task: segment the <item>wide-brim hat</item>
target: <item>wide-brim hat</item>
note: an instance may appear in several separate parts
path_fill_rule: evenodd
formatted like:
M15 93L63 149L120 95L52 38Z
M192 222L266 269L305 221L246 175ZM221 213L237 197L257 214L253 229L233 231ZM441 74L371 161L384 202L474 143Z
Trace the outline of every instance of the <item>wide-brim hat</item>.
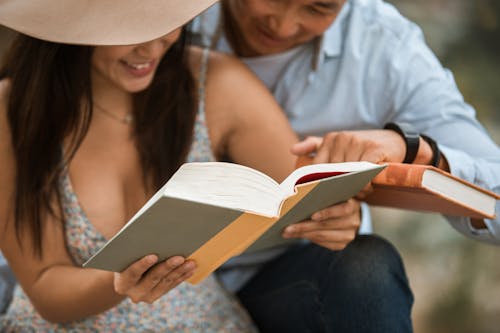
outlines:
M97 45L127 45L140 43L152 40L162 36L181 26L212 5L218 0L0 0L0 24L19 32L33 37L54 42L74 44Z

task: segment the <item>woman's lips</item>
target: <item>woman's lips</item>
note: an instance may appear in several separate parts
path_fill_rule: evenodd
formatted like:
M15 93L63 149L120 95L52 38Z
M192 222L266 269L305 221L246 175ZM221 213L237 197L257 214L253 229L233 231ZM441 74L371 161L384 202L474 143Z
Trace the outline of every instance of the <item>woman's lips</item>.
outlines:
M123 60L121 62L124 66L127 72L134 76L139 77L147 76L148 75L152 72L154 71L156 62L153 60L137 62L131 62Z

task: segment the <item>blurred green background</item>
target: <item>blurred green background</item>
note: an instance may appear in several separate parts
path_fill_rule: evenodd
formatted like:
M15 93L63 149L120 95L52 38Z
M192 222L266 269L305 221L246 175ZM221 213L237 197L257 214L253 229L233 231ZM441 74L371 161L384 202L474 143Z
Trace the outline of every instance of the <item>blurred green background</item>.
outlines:
M496 333L500 332L500 247L485 244L466 238L454 230L441 216L434 214L410 213L396 210L373 208L375 231L393 242L402 255L415 298L413 316L416 333ZM496 142L500 143L500 0L486 0L390 0L402 13L421 26L428 43L445 66L453 71L458 85L466 101L476 108L479 118Z
M373 208L375 231L393 242L402 255L415 297L413 314L416 333L500 333L500 247L488 245L466 238L451 228L441 216L434 214L412 213L397 210ZM401 12L421 26L427 41L446 67L451 69L467 102L476 108L479 118L496 142L500 143L500 1L496 0L390 0ZM0 54L6 44L7 31L0 29Z

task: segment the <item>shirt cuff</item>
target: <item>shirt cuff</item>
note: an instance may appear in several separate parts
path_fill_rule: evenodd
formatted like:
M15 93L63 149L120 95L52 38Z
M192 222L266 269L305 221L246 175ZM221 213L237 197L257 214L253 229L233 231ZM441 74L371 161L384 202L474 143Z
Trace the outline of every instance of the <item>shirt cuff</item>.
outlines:
M474 162L469 155L463 152L452 149L438 144L439 149L442 154L447 161L450 169L450 173L453 175L472 183L474 183L476 174Z
M496 208L495 207L496 215L496 220L486 219L484 221L487 228L479 229L475 228L471 223L471 219L467 217L463 217L445 216L449 223L457 230L466 236L476 240L481 241L492 244L500 245L500 201L497 201Z
M360 226L358 232L358 234L369 234L373 233L373 229L369 205L363 202L361 202L361 221Z

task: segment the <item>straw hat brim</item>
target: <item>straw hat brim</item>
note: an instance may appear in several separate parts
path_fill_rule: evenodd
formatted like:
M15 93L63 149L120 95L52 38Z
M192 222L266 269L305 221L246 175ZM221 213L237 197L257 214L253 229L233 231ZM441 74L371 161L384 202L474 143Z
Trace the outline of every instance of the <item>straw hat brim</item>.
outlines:
M218 0L1 0L0 5L0 24L19 32L33 37L53 42L89 45L127 45L140 43L152 40L162 36L183 25L216 2Z

